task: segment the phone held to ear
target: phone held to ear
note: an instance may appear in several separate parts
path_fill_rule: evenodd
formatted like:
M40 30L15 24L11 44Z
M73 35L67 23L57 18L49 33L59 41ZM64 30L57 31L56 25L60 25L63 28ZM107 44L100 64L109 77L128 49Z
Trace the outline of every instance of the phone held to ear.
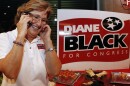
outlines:
M22 15L30 15L30 13L28 12L23 12ZM32 22L30 20L28 23L28 27L32 25Z

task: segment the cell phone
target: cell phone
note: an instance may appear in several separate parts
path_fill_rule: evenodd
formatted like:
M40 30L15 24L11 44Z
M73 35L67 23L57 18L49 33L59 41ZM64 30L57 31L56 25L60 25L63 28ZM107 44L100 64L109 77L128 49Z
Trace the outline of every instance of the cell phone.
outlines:
M42 29L41 32L44 32L45 30L46 29Z
M28 12L23 12L22 15L30 15L30 13ZM32 22L30 20L28 23L28 27L32 25Z
M25 11L25 12L22 13L22 15L30 15L30 13Z
M32 22L30 20L28 23L28 27L32 25Z

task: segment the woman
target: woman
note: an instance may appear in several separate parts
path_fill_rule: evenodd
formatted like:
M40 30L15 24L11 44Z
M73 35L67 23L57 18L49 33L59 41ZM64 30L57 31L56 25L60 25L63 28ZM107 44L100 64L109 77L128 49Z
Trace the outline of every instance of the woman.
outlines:
M52 11L51 7L49 3L43 0L31 0L26 3L25 3L17 9L17 13L15 19L16 29L12 31L10 31L6 33L1 33L0 36L0 72L4 73L3 74L3 77L2 86L48 86L48 81L47 74L52 75L54 76L58 74L61 68L61 64L59 58L58 58L55 50L50 36L51 34L51 29L49 25L47 24L47 20L50 15Z

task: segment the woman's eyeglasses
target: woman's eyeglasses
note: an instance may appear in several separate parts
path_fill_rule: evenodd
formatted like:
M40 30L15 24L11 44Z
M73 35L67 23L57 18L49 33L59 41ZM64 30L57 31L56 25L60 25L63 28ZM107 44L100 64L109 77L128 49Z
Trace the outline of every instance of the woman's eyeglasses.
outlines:
M32 16L33 21L37 22L41 21L43 23L41 24L46 24L48 20L45 18L41 18L39 15L33 14L29 12L25 12L22 14L26 15L30 15L31 18Z

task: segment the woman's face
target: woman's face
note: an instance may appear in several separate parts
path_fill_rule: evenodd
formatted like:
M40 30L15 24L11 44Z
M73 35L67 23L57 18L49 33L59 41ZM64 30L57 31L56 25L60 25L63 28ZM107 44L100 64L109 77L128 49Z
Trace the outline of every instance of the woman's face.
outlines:
M35 38L40 32L41 30L42 32L42 28L46 23L47 25L47 13L44 11L31 11L29 14L32 19L29 23L28 28L27 35Z

